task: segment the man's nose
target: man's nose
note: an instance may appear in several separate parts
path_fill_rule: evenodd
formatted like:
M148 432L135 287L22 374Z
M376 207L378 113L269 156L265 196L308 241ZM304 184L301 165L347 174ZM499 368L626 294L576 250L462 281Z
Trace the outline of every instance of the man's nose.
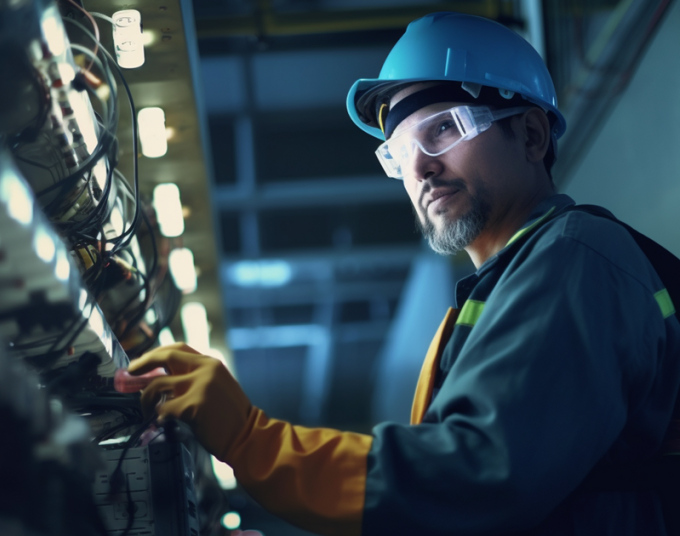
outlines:
M409 176L418 181L426 180L441 174L443 167L440 157L434 157L423 152L419 145L414 142L411 152L411 156L409 160Z

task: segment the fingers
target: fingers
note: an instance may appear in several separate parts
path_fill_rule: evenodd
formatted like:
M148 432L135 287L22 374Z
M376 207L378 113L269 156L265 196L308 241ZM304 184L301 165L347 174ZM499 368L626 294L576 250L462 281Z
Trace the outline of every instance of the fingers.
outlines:
M144 417L148 419L155 413L159 414L156 407L163 394L167 394L171 398L180 396L186 392L191 385L192 379L185 376L176 377L170 376L155 378L143 391L140 401Z
M133 361L128 368L128 372L133 375L138 375L146 373L158 367L164 367L171 374L183 374L195 369L197 365L196 356L202 356L201 354L189 346L183 343L176 343L171 345L158 348Z

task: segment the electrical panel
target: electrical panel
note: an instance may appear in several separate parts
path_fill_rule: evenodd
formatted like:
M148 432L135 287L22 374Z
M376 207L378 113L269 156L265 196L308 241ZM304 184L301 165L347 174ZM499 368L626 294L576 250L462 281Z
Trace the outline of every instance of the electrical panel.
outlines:
M159 332L170 323L179 306L181 293L168 271L168 258L173 245L161 229L151 199L140 192L137 111L122 68L145 61L133 48L143 46L139 12L129 10L107 15L89 12L80 1L0 0L0 418L3 430L12 432L0 441L0 534L146 536L196 536L215 527L199 521L201 500L222 500L211 487L216 478L194 459L201 450L190 438L181 443L168 433L146 438L154 419L143 419L137 394L124 394L114 391L114 373L157 344ZM123 147L118 138L122 114L132 129L132 146ZM109 51L100 34L114 35L117 44Z
M97 472L94 490L95 501L111 536L117 536L128 531L127 536L198 536L199 530L197 503L194 487L194 473L192 457L182 444L161 442L138 448L132 448L125 452L121 463L121 449L106 451L102 454L106 464L105 469ZM114 485L112 478L119 466L125 477L116 493L110 493Z

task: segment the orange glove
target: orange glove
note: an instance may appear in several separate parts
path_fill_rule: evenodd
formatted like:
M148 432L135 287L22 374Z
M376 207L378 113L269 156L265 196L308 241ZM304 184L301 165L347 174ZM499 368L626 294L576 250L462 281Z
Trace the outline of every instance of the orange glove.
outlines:
M154 378L143 391L142 404L146 415L151 415L163 392L171 397L156 410L160 417L173 416L189 424L196 437L209 452L232 466L239 482L263 507L308 530L331 536L355 536L360 535L366 477L366 458L372 443L372 436L321 428L306 428L268 417L261 409L254 408L239 385L220 361L200 354L185 344L180 343L155 349L132 363L128 370L133 375L145 373L163 366L170 374Z
M226 453L245 426L252 408L251 402L222 362L215 358L202 355L184 343L177 343L153 350L130 364L128 371L133 375L143 374L159 367L164 367L170 375L154 378L148 386L144 389L141 400L145 416L151 415L155 409L161 419L171 416L183 421L191 427L197 439L210 453L223 460ZM159 407L155 408L163 393L167 394L169 399Z

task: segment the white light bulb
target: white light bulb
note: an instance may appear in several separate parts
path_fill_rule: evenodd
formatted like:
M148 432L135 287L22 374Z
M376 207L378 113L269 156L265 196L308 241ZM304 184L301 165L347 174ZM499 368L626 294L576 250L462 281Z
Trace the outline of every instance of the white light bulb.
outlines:
M183 305L181 312L181 319L187 344L202 353L206 353L210 350L209 337L209 327L206 309L201 303L195 302L190 302Z
M221 488L229 490L237 488L237 482L232 468L227 464L222 462L213 456L212 457L212 466L215 475Z
M161 346L166 346L172 344L176 342L172 332L169 327L164 327L159 334L158 341Z
M139 136L141 142L143 155L150 158L156 158L161 157L166 154L168 149L164 111L158 107L151 107L140 110L138 114Z
M54 241L43 226L37 226L34 236L34 248L39 258L47 263L51 262L54 258L56 251L56 247Z
M153 205L157 215L157 220L162 234L167 237L176 237L181 235L184 231L184 221L179 189L175 184L169 183L166 183L155 186L153 194Z
M195 291L197 287L197 277L194 262L194 256L190 249L186 248L178 248L171 251L169 255L169 268L174 281L178 288L187 294Z
M223 516L222 521L223 526L229 530L234 530L239 528L241 523L241 519L240 515L236 512L232 511L227 513Z
M112 15L113 25L113 36L117 61L121 68L136 68L142 66L145 60L144 51L144 39L141 24L141 15L139 11L135 10L125 10L116 12Z

